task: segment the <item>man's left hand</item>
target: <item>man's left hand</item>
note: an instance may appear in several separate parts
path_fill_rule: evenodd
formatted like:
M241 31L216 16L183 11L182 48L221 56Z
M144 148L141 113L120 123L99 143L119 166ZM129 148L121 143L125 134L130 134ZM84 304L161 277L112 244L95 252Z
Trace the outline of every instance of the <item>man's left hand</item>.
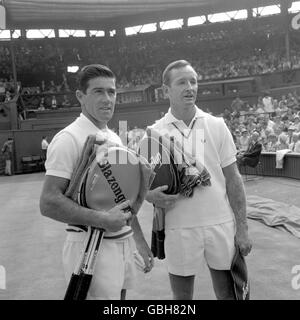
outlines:
M146 242L142 243L138 243L137 246L137 250L139 254L142 258L144 262L144 268L143 270L145 273L150 272L154 265L154 258L151 250Z
M235 243L243 256L247 256L250 252L252 248L252 242L249 238L248 236L248 232L245 230L238 230L235 236Z

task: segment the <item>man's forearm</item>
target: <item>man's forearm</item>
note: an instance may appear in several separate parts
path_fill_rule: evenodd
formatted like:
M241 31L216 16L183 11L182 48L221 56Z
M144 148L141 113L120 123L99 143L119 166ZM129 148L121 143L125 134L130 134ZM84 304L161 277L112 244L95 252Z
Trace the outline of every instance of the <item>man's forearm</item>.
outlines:
M235 215L237 230L244 229L244 230L248 230L247 222L246 209L246 199L244 187L242 180L242 179L239 173L235 173L231 178L226 180L226 187L228 199L234 214Z
M58 194L54 196L45 196L41 198L40 205L41 212L43 215L58 221L71 224L84 225L91 226L100 227L101 219L101 213L97 211L93 210L80 206L76 203L62 194Z
M141 241L146 241L144 237L144 235L138 220L137 216L133 216L132 222L131 225L132 229L134 233L133 236L136 243L140 242Z
M226 188L228 199L234 214L235 215L236 225L235 242L239 249L242 255L246 256L250 252L252 247L252 243L248 235L248 230L246 210L246 197L243 183L242 179L235 162L234 163L222 169L226 180Z
M134 233L133 236L136 246L138 252L141 256L144 262L143 269L144 272L148 272L153 268L154 262L154 258L152 253L145 238L139 223L137 216L133 216L132 224L131 225Z

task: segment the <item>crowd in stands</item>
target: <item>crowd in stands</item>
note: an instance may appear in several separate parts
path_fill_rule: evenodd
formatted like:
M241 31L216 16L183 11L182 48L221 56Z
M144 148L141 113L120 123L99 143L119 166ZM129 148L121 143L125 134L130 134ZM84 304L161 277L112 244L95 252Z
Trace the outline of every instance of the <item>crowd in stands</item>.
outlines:
M290 92L287 96L283 95L280 100L273 99L267 90L263 95L259 97L257 103L251 106L247 102L243 101L238 97L233 101L230 108L226 108L222 114L229 129L230 129L239 152L245 152L248 148L254 133L258 133L258 139L262 146L262 151L267 152L275 152L279 150L285 150L289 149L292 152L300 153L300 96L295 92Z
M7 81L6 79L0 78L0 102L6 102L10 101L13 97L14 91L14 87L13 80L11 81Z
M4 102L8 102L12 100L14 95L13 92L14 92L13 85L12 83L0 78L0 103ZM3 107L4 106L0 105L0 116L7 117L7 113Z
M276 23L259 26L253 25L247 27L246 22L240 22L239 24L225 27L219 27L212 30L206 28L170 31L162 31L158 33L126 37L122 39L98 39L94 38L68 39L21 40L15 43L15 56L18 76L21 80L23 86L39 86L42 92L41 84L43 80L54 81L59 90L74 89L70 80L66 80L67 66L74 65L79 66L97 62L110 66L117 76L118 82L118 87L127 88L138 85L161 85L161 73L164 67L171 61L184 58L192 63L199 75L199 80L205 80L222 79L261 74L300 68L300 43L295 36L291 36L290 62L286 57L284 31ZM0 44L0 78L11 79L11 60L9 46L5 44Z

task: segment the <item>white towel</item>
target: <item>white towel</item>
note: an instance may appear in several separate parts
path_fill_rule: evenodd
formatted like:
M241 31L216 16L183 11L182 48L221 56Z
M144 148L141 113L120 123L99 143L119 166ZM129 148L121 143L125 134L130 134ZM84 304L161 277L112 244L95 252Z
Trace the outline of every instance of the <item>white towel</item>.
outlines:
M285 149L281 150L277 150L276 153L276 169L282 169L283 167L283 163L284 157L286 154L291 152L291 150L289 149Z

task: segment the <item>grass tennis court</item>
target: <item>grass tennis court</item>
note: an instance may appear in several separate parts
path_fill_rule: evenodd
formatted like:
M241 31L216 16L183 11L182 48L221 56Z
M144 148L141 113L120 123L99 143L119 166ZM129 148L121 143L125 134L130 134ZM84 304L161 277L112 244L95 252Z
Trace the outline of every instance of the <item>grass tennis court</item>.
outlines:
M66 285L62 268L61 254L62 246L65 236L64 225L44 217L39 212L39 200L44 174L37 173L7 177L0 176L0 196L1 200L0 227L0 265L4 266L6 271L6 290L0 290L0 300L7 299L27 299L31 300L42 299L62 299L65 293ZM253 251L247 259L251 286L251 299L283 300L287 299L300 300L300 290L292 289L292 269L294 265L300 265L300 239L288 233L266 226L260 222L248 219L250 235L253 241ZM300 207L300 199L299 195L300 181L280 178L264 178L258 177L245 183L247 195L257 195ZM135 291L128 292L128 299L156 300L172 298L168 277L164 261L156 260L154 269L148 274L138 273L138 283ZM199 272L196 282L194 299L215 299L208 270L205 266ZM150 241L152 221L152 206L146 202L140 211L139 218L147 240Z

